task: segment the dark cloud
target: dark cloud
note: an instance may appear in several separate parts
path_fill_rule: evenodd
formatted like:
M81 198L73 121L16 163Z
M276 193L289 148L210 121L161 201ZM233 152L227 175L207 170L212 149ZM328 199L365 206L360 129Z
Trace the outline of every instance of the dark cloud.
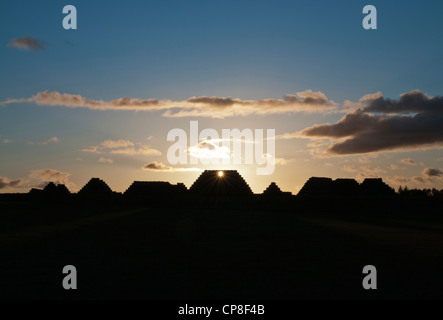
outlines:
M9 179L5 177L0 177L0 189L13 188L18 186L22 183L22 179L12 180Z
M393 113L434 113L441 114L442 110L441 109L443 105L443 97L438 96L434 97L430 97L418 90L415 90L401 95L399 100L386 99L383 97L379 97L373 100L369 100L368 106L363 109L368 112Z
M425 168L422 173L424 176L431 177L443 177L443 170L442 170L438 168Z
M302 131L298 136L314 138L328 138L332 140L339 140L328 147L325 152L329 154L344 155L396 150L407 150L434 147L443 147L443 97L429 97L417 90L401 95L400 100L392 100L381 97L371 100L365 101L366 106L345 115L341 120L334 124L315 125Z
M20 38L16 38L12 39L8 45L8 47L13 47L21 49L36 51L41 50L45 50L47 45L46 41L36 39L30 36L26 36L28 37Z

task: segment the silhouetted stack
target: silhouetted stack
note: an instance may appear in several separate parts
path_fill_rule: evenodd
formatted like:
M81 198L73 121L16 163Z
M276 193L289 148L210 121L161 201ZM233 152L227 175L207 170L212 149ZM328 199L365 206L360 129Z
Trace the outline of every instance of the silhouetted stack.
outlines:
M381 178L373 178L369 179L369 178L364 180L362 184L360 186L360 192L362 195L373 196L388 196L393 195L395 194L395 190L383 182Z
M359 187L360 187L358 183L355 179L337 179L333 181L333 188L334 194L339 195L345 196L356 195L359 193Z
M181 194L186 194L187 190L186 186L182 183L176 184L178 185L173 185L168 182L150 182L152 181L144 182L140 181L136 181L124 192L124 197L131 200L157 200L161 198L167 198L174 197Z
M29 194L32 198L43 199L41 200L58 199L63 199L71 195L70 191L68 189L65 185L61 184L56 185L55 183L51 182L49 182L44 188L43 190L34 188L30 190Z
M272 182L263 193L264 196L287 196L292 195L291 192L284 192L279 188L275 182Z
M190 193L206 196L252 196L253 193L250 187L238 172L234 170L226 170L222 171L216 170L205 170L199 177L190 188Z
M334 181L330 178L315 177L311 177L305 184L299 192L298 195L307 195L316 196L325 195L329 195L333 194L333 187L332 182Z
M109 197L113 195L114 193L108 185L102 180L98 178L92 178L78 193L79 197L94 198L100 198Z
M393 189L383 182L381 178L373 179L365 179L363 183L359 184L355 179L339 179L333 180L329 178L325 178L311 177L305 184L298 194L298 195L303 196L307 195L312 196L353 196L357 195L366 196L390 196L395 194L394 188Z
M66 186L62 184L55 185L55 183L51 182L46 185L47 186L43 189L43 193L44 193L47 195L62 196L66 196L70 194L70 193Z

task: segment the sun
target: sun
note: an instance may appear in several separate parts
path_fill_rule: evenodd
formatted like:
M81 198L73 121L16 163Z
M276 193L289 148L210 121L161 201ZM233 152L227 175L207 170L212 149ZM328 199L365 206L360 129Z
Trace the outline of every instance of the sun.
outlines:
M218 174L218 175L220 178L224 176L224 172L223 171L219 171Z

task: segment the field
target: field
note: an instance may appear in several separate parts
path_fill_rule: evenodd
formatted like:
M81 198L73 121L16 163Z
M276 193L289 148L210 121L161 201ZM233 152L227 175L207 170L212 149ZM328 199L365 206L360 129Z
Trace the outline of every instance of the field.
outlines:
M325 210L304 209L292 212L271 210L171 209L117 206L15 203L0 203L0 251L1 255L0 298L54 299L128 299L132 298L149 299L351 299L442 298L443 271L443 218L438 214L410 214L364 211L329 212ZM62 285L64 265L74 265L78 272L78 290L64 290ZM377 268L378 290L364 290L362 285L364 265L373 265Z

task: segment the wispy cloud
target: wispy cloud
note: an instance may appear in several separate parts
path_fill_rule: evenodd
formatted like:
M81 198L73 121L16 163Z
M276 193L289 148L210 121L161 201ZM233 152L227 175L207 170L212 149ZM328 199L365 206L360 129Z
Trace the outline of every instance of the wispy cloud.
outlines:
M418 164L413 160L414 159L409 158L405 159L401 159L401 162L404 164L414 166Z
M20 38L16 38L12 39L8 45L8 47L12 47L21 49L26 50L37 51L46 49L47 44L45 41L36 39L30 36L26 36L28 37Z
M113 160L108 158L100 157L98 161L99 163L106 164L112 164L114 161Z
M128 140L124 140L120 139L121 140L114 140L116 141L111 140L107 140L100 144L99 147L102 148L112 149L124 147L129 147L134 146L134 143Z
M81 151L96 153L103 153L108 152L111 154L132 155L130 156L139 155L154 156L158 156L162 154L159 150L151 147L139 144L136 144L128 140L119 139L121 140L107 140L99 144L101 145L88 147Z
M355 168L357 167L351 166L345 166L344 165L343 170L350 173L354 173L359 172L359 169Z
M51 143L58 143L60 141L59 138L55 137L52 137L47 140L40 142L28 142L29 144L36 145L47 145Z
M361 157L358 159L359 163L366 164L370 163L371 161L372 160L368 157L366 156L362 156L364 157Z
M128 148L116 149L111 151L110 153L113 154L134 155L135 155L158 156L162 154L159 150L146 146L139 146L141 147L133 148L135 147Z
M432 182L432 180L426 177L420 176L407 177L401 176L395 176L393 177L386 177L385 179L389 184L394 185L400 186L403 185L409 185L422 184Z
M0 177L0 190L4 189L13 188L19 186L22 182L24 180L20 179L15 180L11 180L8 178L4 177Z
M70 180L70 173L52 169L37 169L31 171L27 176L19 179L14 180L4 177L0 177L0 190L5 189L11 189L18 188L22 189L37 188L43 188L50 182L57 184L63 184L73 191L78 189L77 185Z
M90 147L89 147L82 149L82 151L89 152L99 152L97 151L98 147L94 146Z
M443 170L439 168L426 168L422 171L420 176L406 177L398 176L390 177L386 177L386 181L387 181L395 185L404 185L413 184L411 185L418 184L435 183L435 179L441 180L443 177Z
M362 168L364 171L374 173L386 173L386 171L385 170L378 167L376 167L366 166Z
M345 166L344 165L343 170L350 173L355 173L360 172L360 174L364 174L371 175L379 173L386 173L386 171L378 167L365 166L360 168L360 169L353 166Z
M38 105L51 106L59 106L71 108L87 108L95 110L138 110L153 111L164 110L163 116L176 118L185 117L200 117L223 118L235 116L245 116L253 114L263 115L272 114L298 113L301 112L307 113L331 111L337 109L338 105L333 101L329 99L321 92L313 92L312 89L294 94L289 94L280 99L244 100L236 98L226 97L209 97L205 96L195 97L180 101L149 99L141 99L125 97L109 101L91 99L78 95L46 91L40 92L30 98L20 99L8 99L1 104L23 103L23 102L34 103Z
M67 186L71 190L78 188L70 179L70 173L60 171L52 169L38 169L36 170L32 170L28 177L31 179L35 179L41 181L32 187L44 187L47 183L52 182L56 184L63 184Z
M197 168L193 168L173 167L167 166L163 163L154 161L154 162L149 163L142 166L142 169L151 171L164 172L197 172L202 171L201 169Z

